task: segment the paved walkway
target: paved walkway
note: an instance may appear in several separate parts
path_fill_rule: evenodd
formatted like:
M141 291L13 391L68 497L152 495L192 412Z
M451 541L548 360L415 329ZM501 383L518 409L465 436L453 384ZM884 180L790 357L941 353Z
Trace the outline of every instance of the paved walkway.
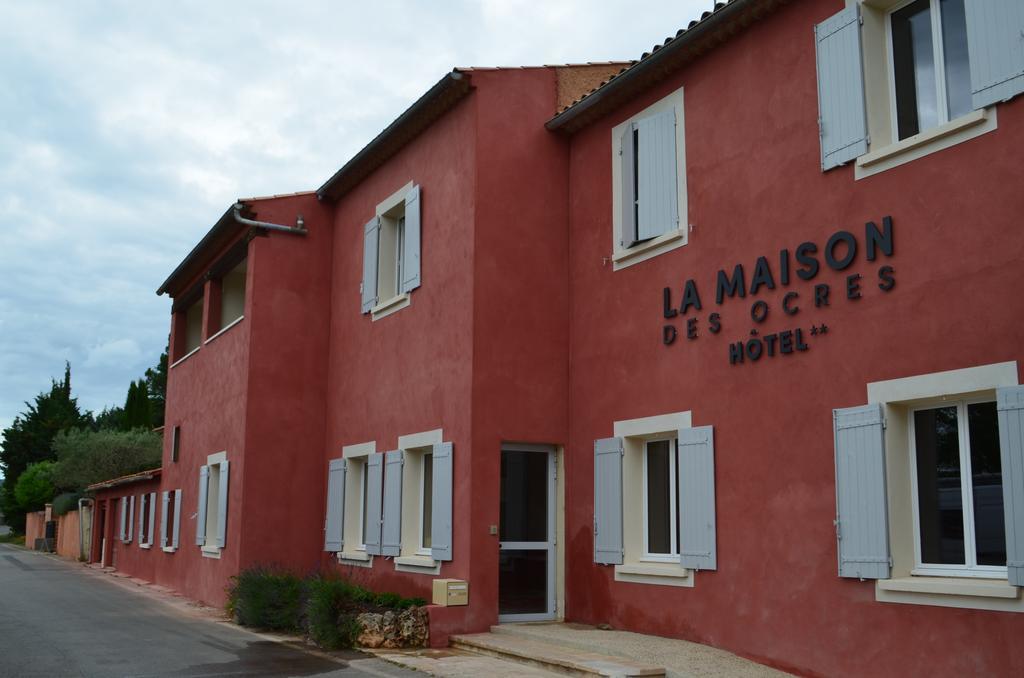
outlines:
M280 640L276 637L252 633L219 619L219 611L201 607L167 593L48 555L0 543L0 677L31 678L145 676L241 676L412 677L414 673L360 653L310 653Z

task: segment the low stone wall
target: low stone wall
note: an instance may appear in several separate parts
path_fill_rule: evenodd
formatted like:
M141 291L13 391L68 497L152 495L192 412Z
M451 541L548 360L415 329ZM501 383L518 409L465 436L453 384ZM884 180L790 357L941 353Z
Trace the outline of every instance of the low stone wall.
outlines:
M36 541L45 537L45 511L27 513L26 518L25 541L25 548L34 549Z
M389 611L382 613L363 613L356 618L362 630L357 640L359 646L370 648L393 648L426 647L429 639L429 617L425 607L415 607L399 612Z
M58 521L56 551L58 555L76 560L81 557L80 542L79 515L79 511L71 511L66 514L57 518Z

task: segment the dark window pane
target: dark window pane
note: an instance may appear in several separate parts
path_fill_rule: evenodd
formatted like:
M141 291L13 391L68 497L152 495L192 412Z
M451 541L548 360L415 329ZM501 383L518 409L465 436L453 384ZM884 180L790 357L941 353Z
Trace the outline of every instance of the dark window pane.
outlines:
M501 470L500 513L500 537L502 541L543 542L548 540L548 468L549 454L542 452L530 452L502 450Z
M893 64L897 115L898 139L907 138L938 124L938 113L931 19L929 0L918 0L891 14Z
M547 567L548 554L546 550L502 550L499 557L499 614L510 614L543 613L548 612L547 580L548 576Z
M914 412L920 538L922 563L934 564L965 564L964 534L957 406L950 406Z
M670 456L671 444L669 440L647 443L647 514L648 552L652 554L671 554L671 504L670 489L671 485Z
M941 14L943 41L943 56L944 60L949 120L966 114L973 110L971 95L971 88L964 0L941 0Z
M977 561L979 565L1005 566L1007 560L1005 534L1000 450L996 403L989 402L968 405L968 430L970 443L973 500Z

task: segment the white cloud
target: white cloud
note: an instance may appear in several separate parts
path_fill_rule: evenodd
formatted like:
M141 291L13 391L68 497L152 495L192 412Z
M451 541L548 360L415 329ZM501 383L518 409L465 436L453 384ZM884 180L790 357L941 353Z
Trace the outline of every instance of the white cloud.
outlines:
M109 341L95 346L89 350L84 363L85 367L106 367L125 364L132 365L137 365L141 354L140 348L135 340L126 338Z

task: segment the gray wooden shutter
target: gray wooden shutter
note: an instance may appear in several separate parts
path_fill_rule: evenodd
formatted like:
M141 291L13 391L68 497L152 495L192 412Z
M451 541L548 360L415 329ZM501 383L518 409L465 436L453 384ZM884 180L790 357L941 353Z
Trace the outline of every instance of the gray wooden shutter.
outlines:
M637 230L635 204L636 198L635 191L635 173L636 151L633 134L634 124L627 125L620 140L621 186L621 207L620 244L622 248L630 248L637 242Z
M174 515L172 537L172 547L177 549L179 545L179 535L181 506L181 497L182 493L181 489L178 489L173 492L175 497L174 504Z
M144 544L145 536L145 523L146 511L145 509L147 501L147 496L144 492L140 498L139 523L137 532L139 545Z
M149 496L149 504L150 508L149 517L149 522L147 538L147 543L151 546L154 542L155 514L156 514L156 492L151 492Z
M343 536L345 499L345 490L347 466L345 458L329 460L327 499L325 523L325 543L324 550L328 552L339 552L343 550L344 542Z
M647 240L677 229L679 224L678 211L676 132L675 109L672 108L637 121L638 139L638 213L637 240Z
M594 502L594 562L600 564L623 564L623 507L622 464L624 451L622 437L595 440L595 456L594 467L595 479Z
M161 548L166 548L168 545L168 522L169 518L168 514L169 498L169 491L161 491L161 535L160 544Z
M368 454L365 471L367 474L365 519L366 525L364 540L367 554L374 555L381 555L381 520L382 498L383 466L384 454Z
M823 171L847 163L868 151L868 136L862 55L859 7L855 5L844 10L815 26L819 114L819 131L821 147L821 165Z
M402 256L403 279L401 285L401 292L406 293L420 287L421 269L421 219L420 186L414 186L406 195L405 200L404 249Z
M997 400L1002 478L1002 485L1007 554L1007 570L1009 583L1016 586L1024 586L1024 385L997 389Z
M223 548L226 544L226 529L228 502L228 495L229 461L220 462L218 502L218 520L216 546Z
M888 533L884 423L881 405L876 404L834 410L834 431L837 508L836 528L838 544L839 576L863 579L889 579L891 566Z
M124 542L126 538L126 528L125 528L127 517L127 497L121 497L119 502L120 506L119 537L118 537L120 541Z
M201 546L205 544L208 492L209 470L207 465L200 466L198 497L196 520L196 544Z
M717 570L717 564L714 447L713 429L711 425L678 430L677 499L679 506L679 517L680 561L682 566L698 570Z
M364 226L363 275L361 290L361 305L362 313L368 313L378 302L378 259L380 224L380 218L376 216Z
M402 494L402 473L404 462L403 450L385 452L385 463L383 493L383 511L381 541L381 554L385 556L395 556L400 555L401 549Z
M966 12L967 37L972 89L972 104L976 110L1009 99L1024 91L1024 4L1019 0L969 0L963 4Z
M129 498L129 516L127 524L126 542L129 543L132 541L135 512L135 496L131 495Z
M433 445L431 537L431 558L440 561L452 561L453 547L453 445L450 441Z

